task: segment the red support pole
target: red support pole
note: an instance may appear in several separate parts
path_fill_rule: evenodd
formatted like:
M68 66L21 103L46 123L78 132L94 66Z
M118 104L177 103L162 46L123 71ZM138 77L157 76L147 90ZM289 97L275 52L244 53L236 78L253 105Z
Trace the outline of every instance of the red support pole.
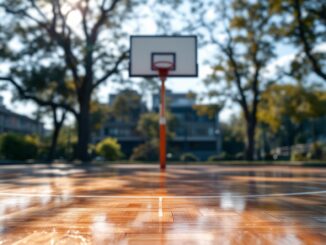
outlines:
M166 167L166 126L165 107L165 79L162 75L161 78L161 99L160 116L159 120L160 136L160 166L161 170L164 170Z

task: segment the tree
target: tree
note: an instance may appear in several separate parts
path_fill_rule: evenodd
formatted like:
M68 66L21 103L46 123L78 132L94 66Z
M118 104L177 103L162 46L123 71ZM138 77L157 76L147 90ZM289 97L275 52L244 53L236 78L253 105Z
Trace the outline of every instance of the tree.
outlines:
M43 0L15 1L5 0L1 2L0 7L6 11L6 19L11 15L10 23L6 22L2 25L9 24L15 26L15 38L22 44L20 50L11 50L17 57L11 59L15 67L21 68L28 64L28 68L36 63L41 63L48 67L54 64L64 64L66 70L64 75L73 81L75 98L78 106L74 107L63 103L58 103L62 108L66 109L75 116L78 126L78 158L84 161L88 161L88 144L90 140L90 107L92 94L100 85L119 72L119 67L127 55L126 49L123 42L118 41L123 35L121 25L126 18L132 5L130 1L113 0L109 1L84 0L80 2L55 0L47 1ZM15 78L20 79L19 75L15 71Z
M255 147L255 135L257 123L257 110L260 98L260 93L264 86L269 80L262 75L264 70L275 55L273 51L274 46L270 31L272 25L272 21L268 11L268 3L264 1L252 1L234 0L227 5L223 2L198 3L193 11L198 18L195 22L200 24L199 32L203 32L203 26L205 31L202 35L207 37L206 44L217 47L218 53L216 59L209 61L212 66L213 73L205 81L208 87L215 91L219 91L217 95L229 98L238 103L241 109L245 120L246 134L246 159L251 161L254 157Z
M25 69L15 71L21 78L21 82L19 83L11 77L0 77L0 80L5 80L10 82L15 88L16 99L26 100L30 100L34 102L43 109L44 114L51 114L53 125L53 131L51 139L51 143L48 154L48 160L52 160L56 153L57 142L60 131L66 117L67 111L66 109L62 109L61 105L63 104L71 106L74 104L73 91L71 85L72 81L64 81L64 68L60 66L46 67L41 66L37 67L33 67L31 70Z
M307 69L309 73L311 69L319 77L326 81L326 73L325 66L326 56L324 51L318 50L318 47L326 41L326 19L325 17L326 5L325 1L305 0L306 1L298 0L288 0L284 1L270 1L270 12L282 18L275 30L275 36L282 39L289 40L297 47L300 47L299 53L293 63L291 73L298 73L302 72L302 68L308 64L310 65ZM306 55L302 58L301 52Z
M56 154L57 145L60 132L65 120L67 111L63 111L60 117L59 114L58 116L60 107L59 109L57 106L53 105L52 107L51 105L51 109L53 121L53 133L52 133L50 149L48 155L48 159L51 160L53 159Z
M130 159L133 160L150 161L154 161L158 159L159 151L158 138L159 140L159 125L158 123L159 119L159 115L156 113L145 113L141 115L137 124L137 130L140 134L145 139L145 143L138 146L133 149L133 152Z
M158 160L159 152L159 148L158 143L157 141L153 141L151 142L146 142L143 144L139 145L133 149L133 152L130 158L130 160L137 161L156 161Z
M322 90L314 88L305 88L300 85L275 85L270 86L262 93L261 100L259 107L258 120L262 123L268 126L272 133L275 135L282 127L286 129L287 137L287 143L289 146L294 144L295 138L300 129L300 124L304 121L322 117L326 115L326 92Z
M145 113L141 115L137 124L137 130L140 134L145 139L145 143L140 145L134 149L131 158L133 160L148 160L152 161L158 159L159 147L159 115L156 113ZM166 134L168 139L174 138L173 129L177 123L174 116L169 113L165 116L167 116L167 130Z
M145 112L146 112L146 108L143 102L142 103L142 98L137 92L137 91L130 89L126 89L121 91L120 91L117 96L114 100L112 104L112 106L110 110L111 115L117 120L123 122L129 122L138 121L139 119L139 115Z
M77 137L77 130L75 125L64 125L62 128L58 138L58 147L57 152L58 155L63 157L68 160L72 160L74 159L76 155Z
M159 115L156 113L146 113L142 115L141 116L137 125L137 131L144 137L146 141L157 140L159 137L159 123L158 125L159 119Z
M197 113L200 116L206 116L211 119L214 119L219 112L221 111L222 107L222 105L216 104L201 104L199 105L194 105L193 108Z
M244 119L240 117L232 116L229 122L227 123L221 123L220 125L222 133L223 131L223 136L222 140L223 140L222 146L223 152L225 152L227 157L231 159L237 159L237 156L244 156L243 152L244 146L244 139L245 133L242 126L244 122Z
M142 114L137 124L137 131L144 137L146 141L158 140L159 138L159 115L156 113L146 113ZM166 118L167 116L167 129L166 136L167 134L167 139L170 139L174 137L173 128L174 128L176 123L176 119L171 113L167 113Z
M95 100L94 99L91 103L90 109L91 117L91 128L92 132L94 132L102 128L105 123L108 119L109 117L110 109L108 105L106 104L102 104Z

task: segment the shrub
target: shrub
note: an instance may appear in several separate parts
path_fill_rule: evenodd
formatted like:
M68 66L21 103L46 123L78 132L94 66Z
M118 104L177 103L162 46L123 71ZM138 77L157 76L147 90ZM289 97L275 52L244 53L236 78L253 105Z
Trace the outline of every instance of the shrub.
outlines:
M113 138L106 138L97 144L95 150L98 155L102 156L105 160L114 161L120 159L123 155L121 151L121 147L117 140Z
M307 160L306 154L304 154L304 153L293 150L291 153L291 161L303 161Z
M231 157L225 152L221 152L221 153L217 155L213 155L208 158L208 161L212 162L216 161L227 160Z
M140 145L134 148L133 151L132 156L131 154L130 160L139 161L157 161L158 159L159 151L157 142L151 141L153 142L148 142Z
M321 160L326 160L326 143L324 143L321 145L322 153Z
M8 133L1 136L0 150L1 154L5 159L12 160L19 160L34 159L37 157L38 149L38 144L39 146L38 140L36 137L28 135L21 135L12 133Z
M210 162L220 161L221 159L219 155L212 155L208 157L207 161Z
M198 157L192 153L185 153L180 156L180 160L184 162L192 162L199 161Z
M316 142L314 143L313 143L308 152L306 156L308 160L322 160L323 154L322 144L321 146L320 144Z
M244 160L245 159L244 154L243 152L239 152L235 154L235 159L238 160Z
M300 149L302 150L294 148L291 153L291 160L294 161L298 161L317 160L323 160L323 145L317 142L314 142L309 148L309 149L302 151L304 150Z

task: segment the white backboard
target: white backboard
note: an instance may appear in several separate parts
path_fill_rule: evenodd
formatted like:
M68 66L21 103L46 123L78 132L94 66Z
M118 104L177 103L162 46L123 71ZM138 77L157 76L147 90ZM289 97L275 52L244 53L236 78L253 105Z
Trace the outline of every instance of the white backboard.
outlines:
M158 73L153 66L153 62L163 61L174 62L174 67L169 73L169 77L198 77L197 52L197 36L130 36L130 54L129 73L130 77L151 77L158 76Z

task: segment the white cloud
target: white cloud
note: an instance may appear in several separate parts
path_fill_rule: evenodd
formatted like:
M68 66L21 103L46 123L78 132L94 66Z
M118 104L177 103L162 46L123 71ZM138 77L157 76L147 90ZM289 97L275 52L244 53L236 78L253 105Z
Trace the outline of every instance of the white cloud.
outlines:
M281 68L287 67L290 63L295 57L296 55L293 53L289 54L287 54L280 57L274 61L268 66L266 68L264 74L265 77L272 77L277 74L278 70Z
M292 52L285 55L283 55L279 57L270 64L265 70L265 71L264 75L267 77L273 76L277 74L278 69L288 67L286 66L290 65L291 61L294 60L298 53L294 52ZM313 52L319 52L323 53L326 52L326 42L320 44L313 49ZM303 51L300 55L304 55Z
M320 52L325 53L326 51L326 42L322 43L316 47L315 47L313 51L316 52Z

